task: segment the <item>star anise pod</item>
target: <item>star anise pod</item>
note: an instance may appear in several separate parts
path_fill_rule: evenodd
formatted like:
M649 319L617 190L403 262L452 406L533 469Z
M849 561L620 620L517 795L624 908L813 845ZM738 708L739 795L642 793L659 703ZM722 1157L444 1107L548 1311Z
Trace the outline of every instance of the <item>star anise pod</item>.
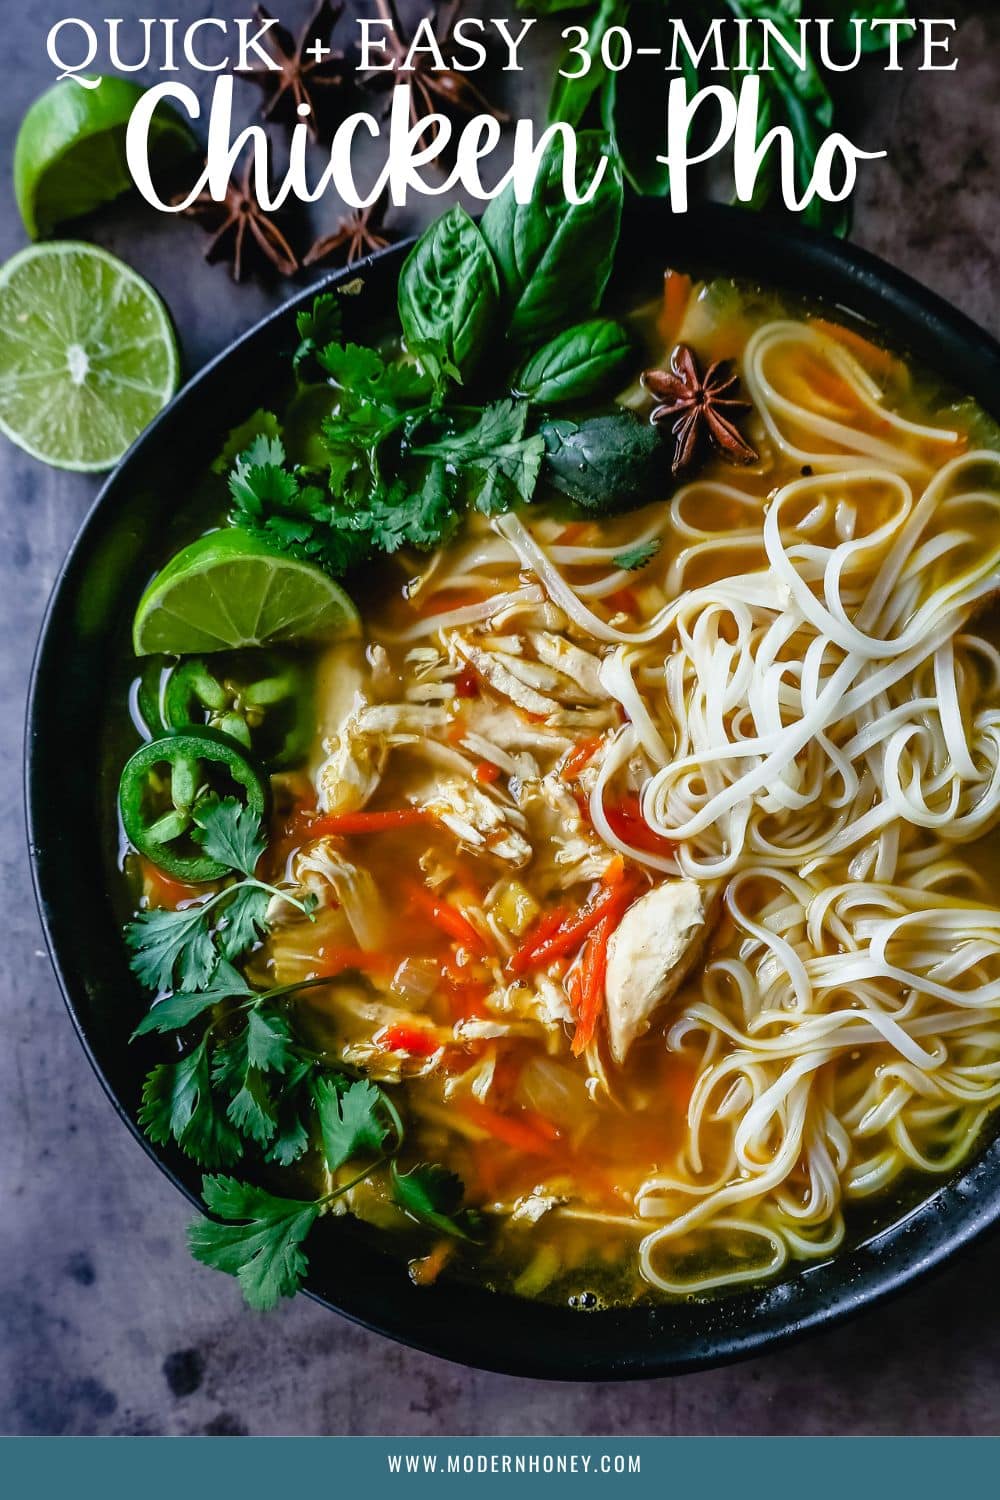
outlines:
M751 409L751 403L738 398L739 379L731 361L717 361L701 376L692 348L680 343L672 350L670 370L653 369L642 372L642 383L658 403L649 418L654 425L675 417L671 430L675 440L671 468L675 477L691 467L707 438L714 449L730 463L749 464L758 460L759 454L744 439L731 418Z
M227 257L232 263L231 275L236 282L242 280L248 253L254 253L282 275L293 275L298 269L298 260L288 241L269 215L261 208L253 192L251 179L255 160L250 156L239 182L231 179L223 200L217 201L207 192L201 193L183 212L213 234L204 256L211 264Z
M305 26L296 38L281 24L273 25L261 42L279 68L273 70L261 63L238 75L260 86L267 96L261 110L263 119L282 118L296 121L300 104L309 106L308 127L313 139L318 137L318 119L333 90L343 91L347 70L344 53L328 48L330 36L343 11L343 5L329 0L319 0ZM254 16L258 24L273 18L263 5L254 6Z
M386 205L384 197L363 208L356 209L340 220L332 234L319 237L303 258L303 264L308 267L334 257L337 265L348 266L390 243L391 236L382 232Z
M400 72L398 64L405 58L411 42L400 20L395 0L374 0L379 17L393 26L386 33L386 45L398 65L392 74L380 70L364 75L362 82L384 86L388 78L395 84L409 83L411 90L410 122L416 126L421 119L432 113L459 113L470 117L480 112L488 114L501 123L508 123L510 116L490 101L471 80L470 75L451 69L435 70L431 56L422 51L414 58L412 70ZM430 13L435 22L435 33L442 53L447 49L461 0L454 0L443 12L434 7Z

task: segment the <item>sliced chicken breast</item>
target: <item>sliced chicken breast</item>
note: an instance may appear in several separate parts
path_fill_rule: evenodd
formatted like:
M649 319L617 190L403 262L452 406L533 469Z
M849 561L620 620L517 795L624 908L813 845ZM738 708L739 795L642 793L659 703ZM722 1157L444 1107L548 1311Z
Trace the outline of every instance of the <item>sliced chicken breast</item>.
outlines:
M647 1031L657 1008L675 993L702 952L714 918L721 888L719 883L701 884L691 879L668 879L636 900L626 912L609 943L605 990L610 1046L615 1061L622 1064L633 1042Z

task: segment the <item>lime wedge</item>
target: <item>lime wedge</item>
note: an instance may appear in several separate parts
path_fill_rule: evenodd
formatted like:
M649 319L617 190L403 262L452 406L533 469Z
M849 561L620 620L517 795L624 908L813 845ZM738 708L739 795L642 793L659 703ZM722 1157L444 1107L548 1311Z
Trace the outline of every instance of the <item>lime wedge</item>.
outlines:
M94 472L112 467L174 393L178 377L178 354L166 308L151 287L130 268L103 250L78 242L68 241L27 247L0 267L0 430L35 457L62 468Z
M254 535L233 526L207 535L184 547L152 581L139 603L133 626L133 642L136 655L202 653L295 640L337 638L357 635L361 626L357 610L343 589L316 566L273 551Z
M18 207L30 237L48 236L57 224L81 216L134 187L125 158L125 134L131 111L145 90L133 82L114 76L103 76L97 89L88 89L70 79L58 82L33 102L22 122L14 148L14 187ZM194 150L195 138L178 114L168 105L160 105L152 118L149 135L149 157L151 172L167 171Z

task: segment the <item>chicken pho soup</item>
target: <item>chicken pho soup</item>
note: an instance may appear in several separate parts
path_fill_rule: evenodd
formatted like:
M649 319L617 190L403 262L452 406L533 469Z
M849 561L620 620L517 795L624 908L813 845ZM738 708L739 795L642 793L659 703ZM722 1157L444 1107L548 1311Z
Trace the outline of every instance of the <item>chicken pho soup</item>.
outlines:
M522 348L491 403L479 395L493 368L440 395L447 374L411 343L366 349L337 340L335 296L305 319L296 393L232 436L183 539L203 533L157 573L137 613L129 735L120 795L130 959L152 1005L139 1026L151 1061L140 1118L154 1142L174 1141L202 1168L211 1220L191 1234L196 1255L239 1275L250 1300L265 1306L300 1280L320 1216L353 1215L420 1285L448 1275L581 1307L707 1294L786 1273L897 1217L976 1150L1000 1092L1000 927L992 830L1000 808L1000 661L992 606L1000 557L1000 459L990 421L842 314L788 304L753 287L670 272L637 312L583 323L610 389L582 379L564 400L550 352Z

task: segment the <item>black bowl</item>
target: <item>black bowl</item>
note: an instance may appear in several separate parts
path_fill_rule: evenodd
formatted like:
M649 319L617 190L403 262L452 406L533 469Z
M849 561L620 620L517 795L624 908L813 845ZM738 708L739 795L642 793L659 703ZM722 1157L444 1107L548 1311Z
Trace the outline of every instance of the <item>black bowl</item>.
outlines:
M193 379L146 432L103 488L57 580L38 647L29 702L26 775L30 854L41 917L60 985L84 1048L123 1121L180 1189L196 1202L200 1173L179 1153L151 1147L135 1124L141 1082L150 1059L126 1040L143 1003L127 962L100 855L115 791L100 766L102 696L113 648L157 559L156 526L167 521L177 491L209 461L225 431L269 398L268 384L295 340L294 312L312 297L315 287L291 301L235 343ZM938 1265L1000 1217L1000 1145L993 1142L962 1171L889 1228L788 1279L705 1300L591 1312L527 1302L461 1283L415 1289L397 1258L371 1244L349 1220L326 1222L312 1253L308 1291L316 1299L366 1326L411 1345L467 1364L530 1376L575 1379L638 1378L682 1372L749 1355L856 1312ZM900 273L858 249L732 209L713 207L674 218L659 204L640 204L627 211L618 261L618 280L654 289L664 262L741 275L852 310L995 416L1000 416L1000 347L965 317ZM395 246L365 263L363 295L343 299L353 333L391 307L405 246Z

